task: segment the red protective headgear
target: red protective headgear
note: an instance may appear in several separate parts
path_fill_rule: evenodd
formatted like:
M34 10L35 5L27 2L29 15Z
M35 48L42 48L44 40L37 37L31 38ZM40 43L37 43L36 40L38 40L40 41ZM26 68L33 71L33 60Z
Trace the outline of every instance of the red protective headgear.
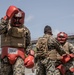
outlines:
M68 36L65 32L61 32L57 34L57 39L61 44L65 43L68 37Z
M17 14L14 14L13 18L11 20L11 25L15 27L18 27L24 24L24 20L25 14L21 9L17 9L19 10Z
M15 6L12 5L11 7L10 5L6 12L6 16L4 16L4 20L6 20L9 19L7 20L11 19L11 26L18 27L16 26L20 26L24 24L24 21L25 13L20 9Z
M24 64L27 69L28 68L33 68L34 64L34 56L33 56L29 54L27 57L26 59L25 57Z
M14 14L18 13L18 8L17 7L12 5L11 7L10 5L6 12L6 16L4 16L5 21L7 19L11 19L14 15Z

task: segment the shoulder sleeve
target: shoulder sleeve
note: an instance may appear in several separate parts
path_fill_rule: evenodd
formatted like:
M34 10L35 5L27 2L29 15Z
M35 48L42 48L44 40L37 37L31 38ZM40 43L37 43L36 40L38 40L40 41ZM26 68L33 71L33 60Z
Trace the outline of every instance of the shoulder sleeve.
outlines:
M7 26L8 22L2 19L0 21L0 34L2 34L6 32L7 28Z
M24 35L25 33L26 42L26 46L29 46L31 43L31 35L30 31L26 26L25 28L25 32Z
M39 48L39 42L41 41L39 41L41 37L39 37L36 43L36 45L37 51Z
M74 48L73 44L69 43L69 49L70 53L74 53Z

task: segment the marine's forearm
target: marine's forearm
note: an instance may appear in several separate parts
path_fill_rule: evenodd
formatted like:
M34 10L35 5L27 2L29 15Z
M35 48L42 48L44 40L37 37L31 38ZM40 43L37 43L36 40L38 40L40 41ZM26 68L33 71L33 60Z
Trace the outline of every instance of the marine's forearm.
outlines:
M7 24L8 22L2 19L0 21L0 34L2 34L6 32L7 28Z

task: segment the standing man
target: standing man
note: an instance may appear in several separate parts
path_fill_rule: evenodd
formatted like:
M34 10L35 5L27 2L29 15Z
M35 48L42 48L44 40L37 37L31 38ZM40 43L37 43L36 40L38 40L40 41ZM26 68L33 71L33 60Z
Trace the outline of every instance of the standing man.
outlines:
M36 75L60 75L60 74L59 70L55 68L57 59L57 52L61 55L65 54L65 52L61 46L57 41L56 39L52 37L53 33L52 35L52 28L50 26L46 25L44 29L44 33L43 37L40 37L37 42L36 46L37 50L35 54L35 59L37 66L38 67L36 73L37 71Z
M74 46L70 43L67 41L68 35L64 32L59 32L57 35L57 39L62 46L67 55L63 56L62 63L65 68L66 72L66 74L64 75L74 75L73 73L74 71L74 64L73 66L74 60ZM66 57L68 60L69 61L64 61L65 59ZM58 56L59 56L59 55L58 54ZM68 56L68 57L67 58L67 56Z
M31 41L30 33L29 29L25 26L24 25L25 12L15 6L12 5L11 7L10 5L6 12L6 16L2 18L1 17L0 27L1 41L2 54L1 55L1 75L12 75L10 74L15 75L25 75L24 73L25 67L24 65L25 55L27 51L26 51L28 46L30 45L30 39ZM31 51L27 53L31 54L30 53Z

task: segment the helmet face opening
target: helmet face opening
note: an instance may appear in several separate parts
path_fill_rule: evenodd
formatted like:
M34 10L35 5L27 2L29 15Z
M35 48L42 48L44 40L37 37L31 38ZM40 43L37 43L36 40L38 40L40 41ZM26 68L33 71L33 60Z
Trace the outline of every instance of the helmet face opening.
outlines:
M15 27L18 27L23 25L24 23L24 17L25 15L23 11L20 11L16 14L15 14L11 20L11 25Z
M61 44L65 43L68 37L66 33L65 32L61 32L57 34L57 39Z

